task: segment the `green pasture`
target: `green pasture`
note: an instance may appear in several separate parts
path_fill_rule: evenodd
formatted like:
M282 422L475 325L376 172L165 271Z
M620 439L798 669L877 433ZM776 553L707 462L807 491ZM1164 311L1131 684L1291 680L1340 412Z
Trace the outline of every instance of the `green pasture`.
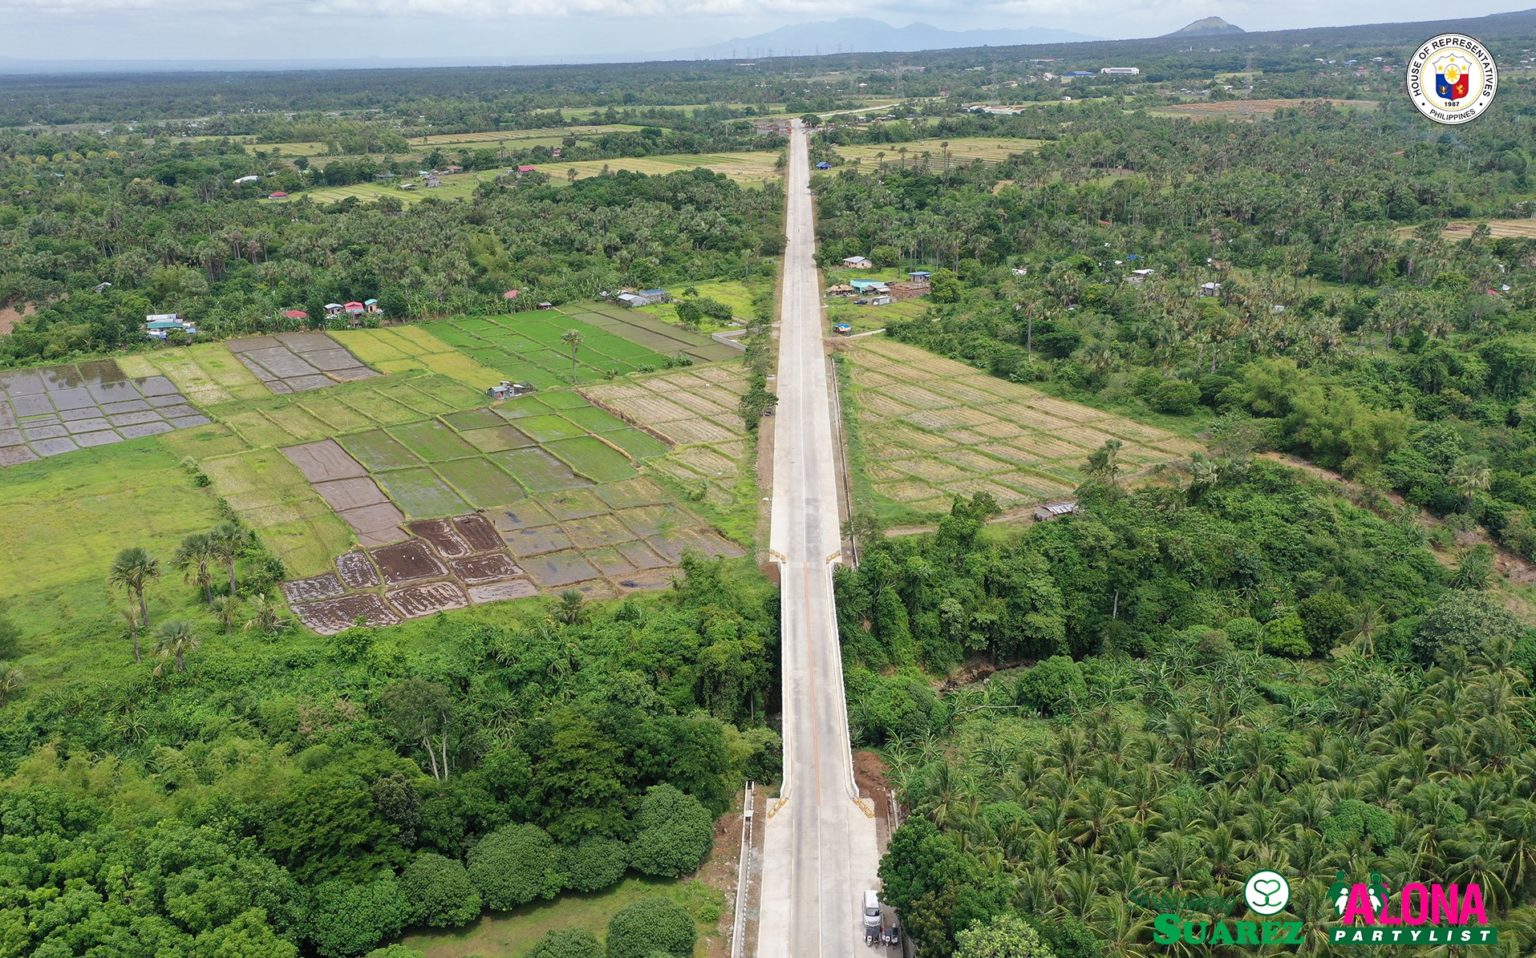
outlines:
M945 138L929 138L906 142L874 144L843 145L835 148L839 155L847 162L859 161L863 167L882 163L891 166L905 165L912 167L920 163L924 153L928 154L928 169L943 170ZM990 163L1005 160L1015 154L1036 152L1043 141L1021 138L997 137L954 137L947 139L951 165L979 160Z
M221 521L214 491L196 486L190 474L178 465L178 457L155 437L102 446L6 468L0 475L0 514L4 514L5 546L0 552L0 606L21 631L19 663L36 685L76 664L86 665L109 657L120 664L129 649L120 612L127 600L109 588L106 577L117 551L129 546L143 546L161 561L163 579L148 590L152 623L183 609L189 598L169 560L183 536L209 529ZM108 650L102 637L122 634L121 646Z

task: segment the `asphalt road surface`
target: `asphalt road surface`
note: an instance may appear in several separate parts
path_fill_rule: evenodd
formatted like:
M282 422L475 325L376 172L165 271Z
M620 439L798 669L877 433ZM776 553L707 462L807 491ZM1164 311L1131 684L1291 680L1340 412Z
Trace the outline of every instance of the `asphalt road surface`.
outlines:
M821 299L814 257L815 240L805 131L799 120L793 121L787 173L787 240L781 309L770 546L781 572L784 757L785 775L779 801L769 801L757 958L834 958L864 954L861 909L863 891L877 886L878 854L872 804L860 802L854 779L830 569L841 551L833 438Z

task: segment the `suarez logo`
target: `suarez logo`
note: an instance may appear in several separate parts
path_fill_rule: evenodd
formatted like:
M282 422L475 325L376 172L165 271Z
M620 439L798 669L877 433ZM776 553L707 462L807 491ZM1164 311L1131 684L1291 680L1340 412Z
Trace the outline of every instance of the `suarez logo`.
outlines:
M1471 82L1471 63L1453 54L1438 58L1434 63L1436 96L1450 102L1448 106L1467 97Z

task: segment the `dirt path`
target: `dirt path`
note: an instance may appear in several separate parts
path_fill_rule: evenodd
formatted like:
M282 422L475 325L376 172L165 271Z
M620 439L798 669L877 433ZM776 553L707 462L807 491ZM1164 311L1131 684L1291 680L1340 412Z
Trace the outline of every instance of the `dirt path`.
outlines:
M0 336L9 335L21 321L36 312L35 307L31 304L23 304L19 306L11 305L0 307Z

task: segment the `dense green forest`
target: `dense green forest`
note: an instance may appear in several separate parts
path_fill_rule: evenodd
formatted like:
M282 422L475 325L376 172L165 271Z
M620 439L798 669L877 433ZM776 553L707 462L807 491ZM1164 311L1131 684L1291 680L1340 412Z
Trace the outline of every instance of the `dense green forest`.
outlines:
M608 887L627 873L671 877L694 870L711 845L713 820L743 779L772 780L781 757L778 737L761 723L775 689L776 598L757 576L723 564L691 563L674 592L591 606L574 593L544 607L508 606L386 630L353 629L338 641L315 642L282 625L216 641L233 646L214 656L188 649L185 668L88 685L63 678L10 705L0 722L0 751L9 776L0 787L0 953L12 955L144 954L200 956L359 956L408 926L457 927L493 910Z
M1281 467L1238 458L1216 478L1126 493L1104 469L1084 488L1080 515L1023 532L986 534L987 500L960 501L931 538L885 541L837 584L849 673L850 723L864 743L883 747L910 818L896 834L881 867L886 892L926 954L992 954L955 948L957 936L978 925L989 936L1022 918L1057 956L1150 955L1153 910L1132 896L1222 897L1260 866L1292 876L1294 914L1312 923L1335 920L1325 893L1336 871L1386 873L1393 887L1429 875L1488 888L1501 933L1499 954L1528 954L1536 938L1531 721L1536 635L1489 594L1490 572L1476 556L1446 570L1423 548L1423 531L1409 520L1385 521ZM927 678L967 655L999 662L1039 661L940 697ZM1318 936L1303 951L1329 954Z
M73 152L66 177L39 180L34 170L53 166L41 152L0 156L0 179L40 183L16 204L0 206L0 251L9 250L0 271L0 301L41 302L44 308L0 344L0 364L59 359L143 342L143 315L177 311L215 337L277 328L282 310L306 309L316 323L324 317L323 303L376 297L387 315L399 317L501 309L500 292L519 287L532 298L562 302L629 284L651 285L742 273L744 258L771 257L783 246L777 225L782 199L776 192L748 189L704 170L649 177L623 173L555 187L540 177L483 185L472 203L423 201L405 210L387 204L258 203L256 187L230 185L249 170L249 158L238 146L215 142Z

